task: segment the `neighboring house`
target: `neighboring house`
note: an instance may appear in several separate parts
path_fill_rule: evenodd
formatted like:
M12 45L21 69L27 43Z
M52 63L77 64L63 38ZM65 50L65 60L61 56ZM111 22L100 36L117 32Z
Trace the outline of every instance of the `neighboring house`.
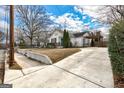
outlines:
M53 32L49 38L48 37L49 43L53 43L57 46L62 46L63 44L63 31L59 30L57 30L53 31Z
M91 41L92 40L85 37L89 36L89 32L76 32L78 33L73 33L70 37L71 41L73 46L77 47L81 47L90 46L91 42Z
M92 39L84 38L89 35L88 33L90 32L74 32L76 33L72 32L69 32L70 39L73 47L79 47L90 46L91 40ZM63 46L63 31L60 30L57 30L53 31L53 33L51 35L48 40L49 40L49 43L53 43L57 46Z
M69 31L69 35L71 43L72 43L72 47L85 47L93 45L90 43L94 42L94 47L97 46L106 46L102 43L104 43L103 40L103 35L102 37L99 31L95 32L92 36L92 33L90 31L76 32ZM52 31L41 31L43 32L35 36L35 38L33 40L33 46L36 47L63 47L63 35L64 31L60 30L56 30ZM20 40L20 38L23 38L25 42L26 46L26 47L30 47L30 42L29 38L26 37L24 33L22 37L21 34L22 34L20 30L16 30L15 33L15 41L17 45L19 44Z

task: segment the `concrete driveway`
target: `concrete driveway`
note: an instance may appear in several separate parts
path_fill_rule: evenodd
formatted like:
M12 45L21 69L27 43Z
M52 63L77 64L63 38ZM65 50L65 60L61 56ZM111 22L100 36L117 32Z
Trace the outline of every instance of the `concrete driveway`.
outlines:
M75 87L81 88L85 88L85 87L89 88L90 87L95 88L114 87L113 82L113 78L110 61L108 55L107 48L82 48L81 51L70 56L52 65L47 65L43 67L42 65L37 67L36 65L35 68L31 67L33 68L24 69L23 70L18 73L20 73L17 78L11 80L7 80L7 77L5 83L13 84L13 87L39 87L41 88L46 87L44 88L50 87L57 88L55 87L65 88L69 88L67 87L73 88L77 88ZM6 76L9 78L10 73L5 75ZM25 61L29 61L31 60L27 60ZM33 69L33 72L31 72L32 70ZM16 75L15 72L14 75ZM11 76L12 78L12 73ZM22 75L21 73L22 71ZM29 72L31 73L28 73Z

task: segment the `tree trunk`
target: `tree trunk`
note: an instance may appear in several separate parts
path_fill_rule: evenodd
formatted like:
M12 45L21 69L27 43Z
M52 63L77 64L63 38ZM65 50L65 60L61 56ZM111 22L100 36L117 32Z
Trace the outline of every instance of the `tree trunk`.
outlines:
M30 47L33 48L33 43L31 38L30 41Z

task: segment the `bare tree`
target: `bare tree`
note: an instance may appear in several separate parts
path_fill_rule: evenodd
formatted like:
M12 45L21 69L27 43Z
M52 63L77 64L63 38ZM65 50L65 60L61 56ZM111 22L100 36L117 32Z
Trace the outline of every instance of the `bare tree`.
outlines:
M98 10L100 17L99 15L99 19L107 19L105 20L101 20L104 22L108 22L110 24L114 24L112 23L117 22L121 20L124 20L124 5L106 5L108 6L103 6L99 8L99 12Z
M84 7L80 7L79 5L78 9L79 7L82 11L86 10L84 11L89 11L89 13L93 14L90 16L93 18L91 19L95 19L100 22L104 24L104 23L107 24L105 23L112 24L115 22L119 22L117 21L122 20L124 19L124 5L104 5L102 6L97 6L98 7L93 10L92 7L95 8L93 7L97 7L95 6L91 6L91 9L86 8ZM94 16L92 16L92 15L96 15Z
M36 41L38 48L39 46L46 47L48 42L48 38L50 34L50 31L42 31L41 33L37 33L37 35L35 36L37 36L34 40ZM41 45L41 43L42 43L42 44Z
M20 6L16 6L17 14L18 24L18 28L23 31L24 35L30 40L30 44L32 47L33 43L33 42L35 38L39 38L41 36L39 36L42 31L42 29L48 28L47 27L50 23L51 25L51 19L50 21L49 17L46 12L44 7L42 6L37 6L39 5L35 6L36 5L30 6L26 6L18 5Z

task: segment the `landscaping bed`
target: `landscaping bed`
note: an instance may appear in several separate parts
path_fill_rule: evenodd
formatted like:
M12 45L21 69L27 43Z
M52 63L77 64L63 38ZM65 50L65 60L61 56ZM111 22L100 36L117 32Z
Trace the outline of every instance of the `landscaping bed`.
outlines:
M16 61L10 68L9 66L10 69L17 70L21 70L22 68Z
M114 75L114 84L116 88L124 88L124 77L122 77L124 76L120 77Z
M29 50L33 52L42 54L46 55L51 59L53 63L55 63L73 54L80 51L80 49L78 48L65 48L61 49L27 49L25 50Z

